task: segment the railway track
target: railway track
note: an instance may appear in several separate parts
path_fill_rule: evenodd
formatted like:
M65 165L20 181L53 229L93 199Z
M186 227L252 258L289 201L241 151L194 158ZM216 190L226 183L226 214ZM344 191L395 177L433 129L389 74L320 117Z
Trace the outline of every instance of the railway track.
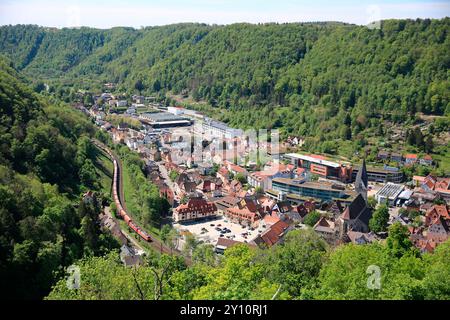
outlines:
M126 206L123 187L123 183L122 164L118 156L105 145L98 140L92 139L93 143L107 154L108 154L114 165L112 195L113 193L113 200L116 206L118 212L130 228L152 247L156 250L166 254L174 254L180 256L185 260L186 264L191 265L191 260L189 257L185 257L179 250L170 248L155 237L145 231L137 225L129 214L129 212Z

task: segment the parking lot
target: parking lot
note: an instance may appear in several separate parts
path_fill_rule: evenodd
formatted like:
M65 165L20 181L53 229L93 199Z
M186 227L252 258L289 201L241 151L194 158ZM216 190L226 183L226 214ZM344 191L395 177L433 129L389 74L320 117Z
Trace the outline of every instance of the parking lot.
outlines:
M251 231L248 227L244 228L239 224L233 223L227 220L227 218L219 215L216 219L189 222L173 224L178 231L187 231L195 235L198 240L202 240L206 243L215 244L218 238L223 234L223 237L242 242L249 242L255 238L259 234L266 230L267 226L263 223L257 228ZM231 231L221 233L221 232L215 229L220 227L220 230L227 229ZM243 233L248 233L244 237Z

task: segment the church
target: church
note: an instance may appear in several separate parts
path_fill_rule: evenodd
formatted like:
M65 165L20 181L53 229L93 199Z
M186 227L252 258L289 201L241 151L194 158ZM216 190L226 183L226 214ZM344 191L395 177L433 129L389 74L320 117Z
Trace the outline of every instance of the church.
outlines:
M347 206L339 217L340 233L341 238L345 236L348 231L353 231L365 233L369 233L369 221L372 216L372 209L368 205L367 199L368 183L368 178L365 160L363 158L363 163L361 168L358 172L355 183L355 190L357 195L353 201Z

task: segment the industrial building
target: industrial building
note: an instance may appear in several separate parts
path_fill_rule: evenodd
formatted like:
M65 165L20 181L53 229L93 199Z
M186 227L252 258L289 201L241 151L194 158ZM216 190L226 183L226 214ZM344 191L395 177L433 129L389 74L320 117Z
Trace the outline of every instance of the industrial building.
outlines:
M150 125L155 128L163 128L178 127L189 126L192 124L190 119L183 117L178 116L171 113L165 112L157 112L155 113L144 113L139 116L140 120Z
M231 139L243 135L243 131L239 129L236 129L229 127L224 123L206 118L205 119L202 123L202 130L204 134L213 137Z
M394 206L397 199L404 189L404 185L392 183L390 182L386 184L374 195L376 199L379 204L383 203L387 203L390 206Z

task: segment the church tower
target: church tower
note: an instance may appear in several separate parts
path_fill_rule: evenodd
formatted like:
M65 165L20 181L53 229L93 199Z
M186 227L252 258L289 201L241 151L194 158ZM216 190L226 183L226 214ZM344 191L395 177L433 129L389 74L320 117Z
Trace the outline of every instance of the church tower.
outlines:
M355 189L357 193L357 194L361 194L366 202L367 203L368 180L368 178L366 166L365 159L364 157L363 162L361 167L358 171L355 182Z

